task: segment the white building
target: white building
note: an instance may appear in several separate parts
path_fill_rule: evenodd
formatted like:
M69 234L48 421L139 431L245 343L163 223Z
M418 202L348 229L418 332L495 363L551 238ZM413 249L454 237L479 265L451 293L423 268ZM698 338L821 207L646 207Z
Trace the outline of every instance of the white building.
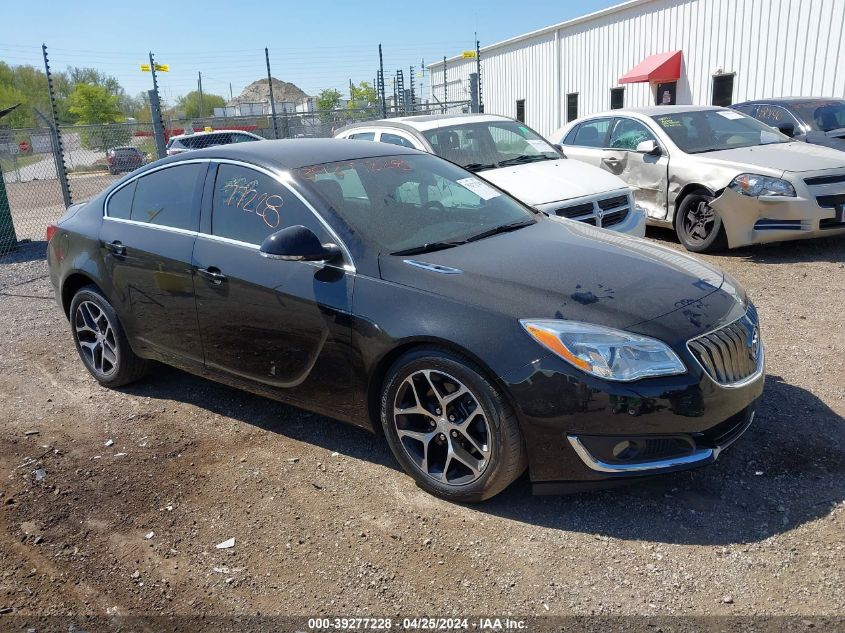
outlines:
M616 107L635 107L663 103L726 105L751 99L778 96L824 96L845 98L845 0L632 0L613 7L481 48L482 101L486 112L520 118L541 133L548 134L571 119ZM476 71L476 60L458 56L446 60L446 95L449 101L469 99L469 74ZM432 97L444 101L444 62L429 65Z

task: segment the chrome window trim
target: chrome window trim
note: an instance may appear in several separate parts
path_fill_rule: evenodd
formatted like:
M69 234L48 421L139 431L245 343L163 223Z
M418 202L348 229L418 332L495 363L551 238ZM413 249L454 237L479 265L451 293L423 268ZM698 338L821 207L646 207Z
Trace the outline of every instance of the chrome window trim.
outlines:
M238 160L222 158L193 158L172 162L152 168L133 176L109 193L104 202L103 218L108 220L181 233L251 248L258 250L260 245L241 241L198 231L193 231L121 218L114 218L108 215L108 206L112 196L133 182L149 174L168 168L189 164L204 163L229 164L257 171L271 178L277 182L301 201L319 223L332 237L341 250L347 263L340 268L348 272L355 273L357 269L349 250L336 232L316 210L308 200L292 187L293 178L289 171L274 171L265 167Z
M685 346L690 355L701 369L706 377L715 385L721 388L732 389L744 387L760 378L763 374L765 369L765 348L761 337L759 342L760 348L760 352L757 362L757 367L753 373L739 381L728 383L721 383L711 377L707 370L702 364L694 352L690 349L689 344L698 339L708 336L740 321L748 315L747 308L744 314L736 319L711 330L696 336L686 342ZM756 324L759 335L759 318Z
M567 439L578 456L587 467L597 472L608 473L625 473L659 471L681 466L688 466L714 459L719 455L714 448L699 449L690 454L673 458L630 464L610 464L597 459L589 452L577 436L567 434Z

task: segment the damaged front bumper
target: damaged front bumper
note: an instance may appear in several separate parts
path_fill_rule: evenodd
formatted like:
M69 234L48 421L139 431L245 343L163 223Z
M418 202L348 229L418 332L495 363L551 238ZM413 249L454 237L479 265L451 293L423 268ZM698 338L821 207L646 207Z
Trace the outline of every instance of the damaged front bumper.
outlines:
M726 188L710 205L720 216L730 248L753 244L811 238L845 234L845 203L824 208L811 196L784 197L780 196L766 196L754 197L743 195Z

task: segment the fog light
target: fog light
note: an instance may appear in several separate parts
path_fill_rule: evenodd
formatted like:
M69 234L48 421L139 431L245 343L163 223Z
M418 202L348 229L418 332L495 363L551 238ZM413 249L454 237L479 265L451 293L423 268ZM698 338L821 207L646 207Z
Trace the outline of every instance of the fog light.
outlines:
M635 442L628 440L623 440L615 445L612 450L613 455L617 460L626 461L636 458L640 452L639 448Z

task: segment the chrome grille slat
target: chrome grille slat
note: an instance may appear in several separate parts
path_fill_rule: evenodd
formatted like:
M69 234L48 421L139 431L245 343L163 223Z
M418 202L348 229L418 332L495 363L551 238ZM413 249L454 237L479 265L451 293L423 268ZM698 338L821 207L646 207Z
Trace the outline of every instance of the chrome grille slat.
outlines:
M758 335L756 339L756 349L752 350L751 345L755 339L754 335L758 323L756 310L750 305L747 313L739 319L723 327L688 341L687 346L705 371L713 380L722 385L729 385L740 382L754 375L762 366L762 345Z

